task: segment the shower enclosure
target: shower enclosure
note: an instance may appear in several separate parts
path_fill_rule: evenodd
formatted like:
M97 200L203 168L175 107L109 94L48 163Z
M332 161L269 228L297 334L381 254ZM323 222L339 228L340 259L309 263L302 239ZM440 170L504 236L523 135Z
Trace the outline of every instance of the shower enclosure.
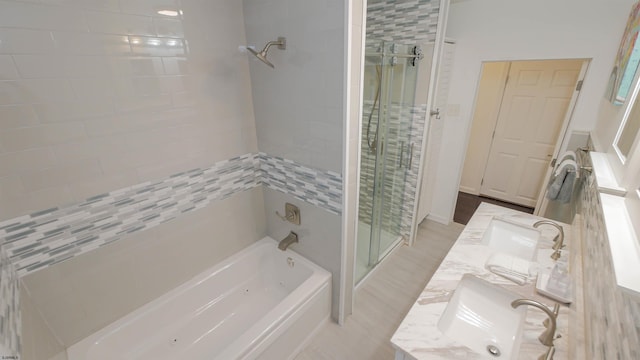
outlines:
M412 125L416 91L418 65L423 57L421 47L414 45L406 45L383 41L366 40L365 59L360 177L359 212L356 267L356 282L360 281L410 231L403 226L402 217L410 217L413 210L403 206L406 198L405 183L410 170L420 164L413 164L413 151L420 151L412 140Z

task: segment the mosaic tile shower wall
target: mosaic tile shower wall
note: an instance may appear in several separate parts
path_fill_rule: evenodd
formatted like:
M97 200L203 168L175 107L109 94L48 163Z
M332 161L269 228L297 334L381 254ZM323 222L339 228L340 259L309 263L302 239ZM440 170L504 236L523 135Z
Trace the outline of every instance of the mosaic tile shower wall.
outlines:
M613 266L611 262L611 255L598 191L594 176L593 173L587 177L582 196L582 206L581 211L583 218L581 231L583 244L583 260L584 282L589 285L584 287L587 358L592 359L640 359L640 302L615 286L616 281ZM587 156L587 165L591 165Z
M367 11L367 28L366 33L367 39L374 39L397 42L407 44L431 42L435 41L436 32L440 2L435 0L382 0L378 1L369 1Z

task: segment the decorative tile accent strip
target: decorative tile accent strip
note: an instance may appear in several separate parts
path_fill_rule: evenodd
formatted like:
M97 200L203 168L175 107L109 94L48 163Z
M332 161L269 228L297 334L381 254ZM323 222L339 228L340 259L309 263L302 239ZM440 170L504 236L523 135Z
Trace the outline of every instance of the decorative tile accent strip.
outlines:
M594 174L590 174L587 178L582 195L582 213L583 219L581 232L583 244L584 292L585 326L586 330L587 358L592 359L640 359L640 301L616 286L615 274L611 260L609 241L605 226L601 203ZM585 160L590 162L590 157L586 156ZM590 166L589 162L582 164Z
M226 198L237 192L247 190L260 184L257 177L258 161L254 154L247 154L242 156L219 162L209 169L197 169L174 175L159 181L146 182L141 184L92 197L81 203L61 208L54 208L38 212L0 223L0 235L4 240L4 246L17 271L20 276L89 251L121 238L125 235L161 224L187 212L204 207L212 201Z
M328 171L313 169L283 158L270 156L264 153L259 153L261 178L262 184L272 189L292 195L297 198L308 203L318 206L336 215L341 215L342 210L342 178L341 174Z
M21 324L19 306L19 298L20 288L18 276L4 249L0 245L0 341L3 347L12 353L6 354L0 354L7 356L15 355L20 353L20 344Z
M236 193L264 184L269 187L287 193L339 215L341 211L342 187L342 178L340 174L312 169L281 158L261 154L249 154L219 162L207 169L197 169L174 175L162 180L142 183L134 186L95 196L82 203L60 208L52 208L5 221L0 223L0 239L19 276L23 276L31 272L82 254L119 239L128 234L155 226L175 218L181 214L207 206L211 201L224 199Z
M382 0L368 2L367 17L367 38L406 43L427 42L435 41L439 10L439 1L435 0Z

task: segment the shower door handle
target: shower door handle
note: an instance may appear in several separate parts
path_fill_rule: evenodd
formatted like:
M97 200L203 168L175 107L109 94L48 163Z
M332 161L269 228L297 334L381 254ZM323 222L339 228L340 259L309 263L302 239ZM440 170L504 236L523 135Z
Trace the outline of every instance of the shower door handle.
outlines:
M440 113L440 109L438 108L434 109L436 110L431 110L430 113L431 116L434 116L435 115L437 120L441 119Z
M412 166L413 153L414 143L411 143L409 146L408 162L407 166L407 170L411 170Z
M399 163L398 169L401 169L403 165L404 146L404 142L402 141L401 140L400 145L399 159L398 163Z

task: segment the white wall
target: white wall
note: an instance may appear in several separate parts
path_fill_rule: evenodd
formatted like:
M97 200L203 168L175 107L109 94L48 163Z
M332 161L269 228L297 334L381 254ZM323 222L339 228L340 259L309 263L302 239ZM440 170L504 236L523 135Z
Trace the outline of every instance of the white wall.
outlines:
M592 60L574 115L575 122L569 130L590 130L595 126L600 100L603 96L617 49L633 0L569 0L560 2L552 0L529 1L519 0L469 0L451 4L446 36L455 39L457 43L449 103L460 106L459 117L450 117L445 126L443 138L443 150L438 173L433 210L441 217L452 219L471 121L482 61L575 58L588 58Z

